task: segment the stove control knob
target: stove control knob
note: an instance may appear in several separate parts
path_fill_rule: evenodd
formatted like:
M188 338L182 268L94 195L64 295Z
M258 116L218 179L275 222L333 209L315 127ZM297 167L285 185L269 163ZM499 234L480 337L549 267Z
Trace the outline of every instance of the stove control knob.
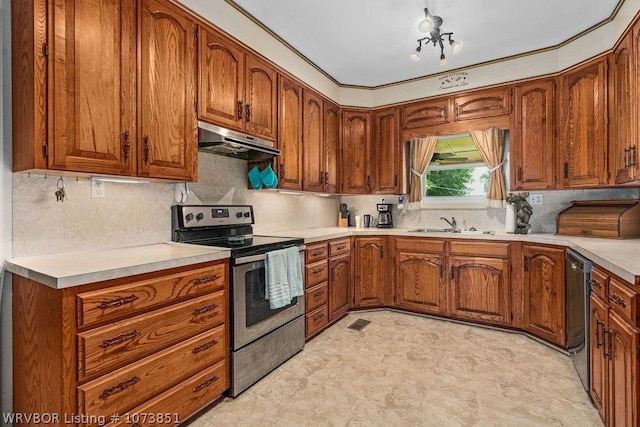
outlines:
M250 212L248 211L246 212L244 212L244 216L245 218L249 218L250 216Z
M186 222L189 222L193 220L194 218L194 217L193 213L189 213L185 216Z
M199 221L200 221L204 219L204 214L201 212L196 215L196 220Z
M242 218L243 215L242 212L237 212L236 215L237 218Z

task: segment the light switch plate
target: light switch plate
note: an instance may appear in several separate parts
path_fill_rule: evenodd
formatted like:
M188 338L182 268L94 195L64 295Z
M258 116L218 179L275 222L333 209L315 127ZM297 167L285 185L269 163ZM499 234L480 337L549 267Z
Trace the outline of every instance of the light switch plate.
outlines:
M542 205L543 203L543 195L540 193L530 193L527 199L528 201L531 205Z
M92 179L91 182L91 194L92 198L105 198L105 188L106 186L104 181Z

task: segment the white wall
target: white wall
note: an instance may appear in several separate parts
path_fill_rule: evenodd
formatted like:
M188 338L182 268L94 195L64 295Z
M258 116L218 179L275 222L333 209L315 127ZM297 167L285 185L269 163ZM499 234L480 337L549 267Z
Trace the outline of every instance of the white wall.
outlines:
M0 5L0 31L1 39L0 48L2 52L0 59L0 96L2 100L0 107L0 299L0 337L1 341L0 350L0 410L5 413L11 411L12 381L11 332L11 291L10 274L5 277L3 269L4 260L12 257L12 219L11 186L12 179L11 170L11 158L10 69L10 0L1 0Z

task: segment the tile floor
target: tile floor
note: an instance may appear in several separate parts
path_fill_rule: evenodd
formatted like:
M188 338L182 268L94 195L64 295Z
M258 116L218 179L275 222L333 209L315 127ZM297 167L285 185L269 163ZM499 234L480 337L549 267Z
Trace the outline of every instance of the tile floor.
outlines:
M307 344L304 350L235 399L226 398L189 423L191 427L220 426L562 426L602 426L599 416L590 401L568 357L524 336L385 310L352 313ZM359 333L346 327L360 317L372 322Z

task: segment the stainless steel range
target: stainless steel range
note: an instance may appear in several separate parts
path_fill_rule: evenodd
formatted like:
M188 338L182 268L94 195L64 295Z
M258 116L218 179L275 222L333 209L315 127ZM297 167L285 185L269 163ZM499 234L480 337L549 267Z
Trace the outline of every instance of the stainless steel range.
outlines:
M267 252L294 246L298 247L304 272L305 247L302 239L253 235L253 206L187 205L172 206L172 241L226 248L231 249L231 344L231 385L230 394L235 397L302 349L305 342L304 297L294 297L290 304L278 309L271 309L265 297L265 262Z

